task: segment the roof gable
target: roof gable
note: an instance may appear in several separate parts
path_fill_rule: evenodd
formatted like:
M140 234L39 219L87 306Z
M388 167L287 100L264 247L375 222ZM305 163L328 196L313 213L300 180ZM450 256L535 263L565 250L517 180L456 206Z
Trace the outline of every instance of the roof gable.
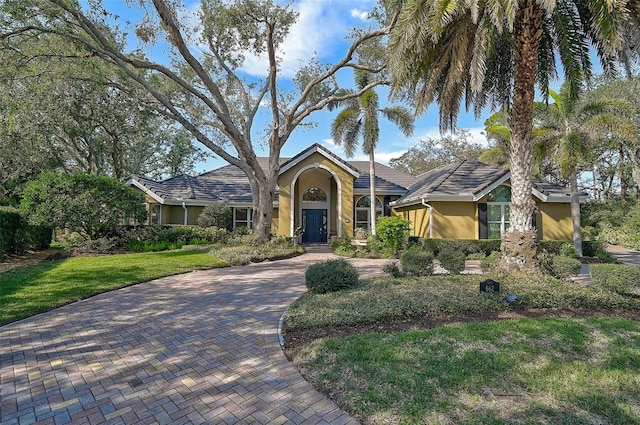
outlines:
M510 170L489 165L481 162L465 160L436 168L416 177L416 183L410 187L406 194L395 202L395 205L401 205L419 203L423 201L445 200L454 201L478 201L498 186L504 183L511 178ZM568 202L567 190L555 184L534 180L534 186L533 195L545 202Z
M280 174L282 174L295 166L307 158L315 153L318 153L331 161L356 178L360 176L359 171L346 161L316 143L315 143L309 147L290 159L281 164Z

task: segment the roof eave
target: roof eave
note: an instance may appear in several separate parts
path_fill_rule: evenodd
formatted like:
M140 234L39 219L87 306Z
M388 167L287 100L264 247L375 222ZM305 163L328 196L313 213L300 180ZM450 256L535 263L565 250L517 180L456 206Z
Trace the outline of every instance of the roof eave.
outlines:
M314 146L302 155L293 158L281 168L279 173L280 175L289 170L297 165L302 161L310 156L314 153L318 153L337 165L355 178L360 177L360 174L355 170L346 164L341 161L336 161L337 158L327 150L318 145Z
M149 188L140 182L134 177L131 177L127 182L128 185L132 185L139 189L144 193L160 203L160 204L164 204L166 200L161 196L157 194Z

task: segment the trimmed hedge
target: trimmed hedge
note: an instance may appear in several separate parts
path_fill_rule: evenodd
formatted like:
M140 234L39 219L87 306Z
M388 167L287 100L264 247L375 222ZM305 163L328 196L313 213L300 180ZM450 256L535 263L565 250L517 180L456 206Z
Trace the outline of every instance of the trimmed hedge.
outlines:
M500 251L500 247L501 241L496 239L470 240L446 239L421 239L421 245L425 248L423 249L433 252L437 257L442 249L450 249L464 252L465 257L470 254L483 253L486 257L495 251Z

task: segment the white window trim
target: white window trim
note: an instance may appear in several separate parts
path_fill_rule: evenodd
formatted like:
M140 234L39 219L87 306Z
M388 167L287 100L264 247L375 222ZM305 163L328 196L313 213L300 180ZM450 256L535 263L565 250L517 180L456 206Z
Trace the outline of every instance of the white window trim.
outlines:
M369 230L371 229L371 220L370 207L357 207L357 205L362 198L371 196L367 194L368 195L363 195L358 198L354 204L354 211L355 209L354 218L354 228L364 227L358 223L365 223L362 221L357 220L358 215L358 211L367 211L367 224L365 228ZM384 210L383 203L377 195L376 198L376 217L383 216Z
M495 224L500 223L500 239L502 238L507 230L506 225L507 223L505 219L506 215L506 209L510 204L510 202L487 202L487 208L492 205L497 205L501 206L501 214L500 221L493 220L489 220L489 214L487 210L487 238L489 235L489 224Z
M237 223L246 223L248 228L252 229L253 208L247 207L234 207L233 212L233 226L234 230L237 226ZM237 220L237 219L236 215L238 210L247 210L247 220Z

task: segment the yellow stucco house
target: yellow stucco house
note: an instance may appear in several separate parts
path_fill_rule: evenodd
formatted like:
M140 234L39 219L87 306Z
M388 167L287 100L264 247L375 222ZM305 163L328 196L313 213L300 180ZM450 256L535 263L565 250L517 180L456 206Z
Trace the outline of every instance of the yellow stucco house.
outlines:
M416 177L380 164L376 163L376 209L379 216L399 215L412 221L412 235L427 238L483 239L500 238L509 225L510 171L477 162L462 161L433 170ZM365 161L346 161L319 145L315 144L293 157L282 159L277 193L274 200L273 233L291 237L298 226L304 229L302 243L327 243L334 237L352 237L355 227L370 228L369 163ZM183 175L159 182L136 176L130 178L130 184L144 192L147 200L149 224L195 224L199 214L206 205L222 201L232 209L233 227L252 227L252 203L250 186L246 177L237 167L228 165L194 177ZM572 226L568 191L558 185L536 181L531 200L536 203L535 224L540 240L572 240Z

